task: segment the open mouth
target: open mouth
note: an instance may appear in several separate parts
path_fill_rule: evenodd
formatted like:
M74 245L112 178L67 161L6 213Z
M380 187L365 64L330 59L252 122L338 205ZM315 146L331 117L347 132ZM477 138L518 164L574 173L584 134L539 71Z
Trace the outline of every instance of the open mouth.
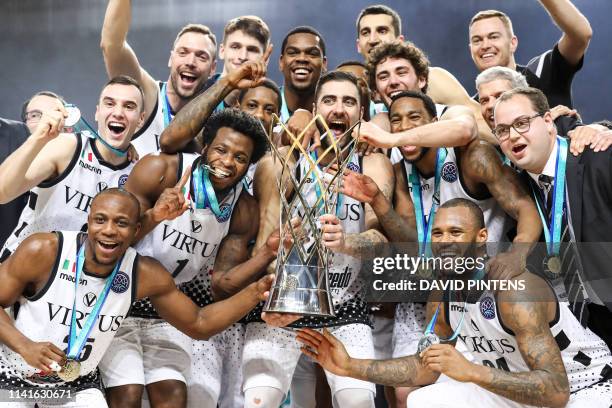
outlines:
M118 247L119 245L118 243L110 241L98 241L98 245L103 249L106 251L112 251Z
M336 136L341 135L345 133L348 127L346 123L343 121L331 121L328 125L330 129Z
M517 155L520 154L525 151L526 145L524 144L518 144L514 146L513 145L512 150L513 154Z
M497 55L494 53L489 52L487 53L482 54L480 58L483 60L487 61L494 58Z
M117 136L123 133L126 128L127 127L123 124L118 122L109 122L107 126L112 135Z
M204 169L205 168L213 175L218 178L226 178L231 176L231 172L221 169L212 167L208 165L204 165Z
M304 67L299 67L292 70L292 73L296 79L299 79L304 80L310 75L311 71L311 70Z
M187 72L182 72L184 73L180 73L179 75L182 81L185 82L190 85L196 82L197 78L197 75Z
M411 154L417 151L417 146L410 145L400 146L401 153L402 152L406 154Z

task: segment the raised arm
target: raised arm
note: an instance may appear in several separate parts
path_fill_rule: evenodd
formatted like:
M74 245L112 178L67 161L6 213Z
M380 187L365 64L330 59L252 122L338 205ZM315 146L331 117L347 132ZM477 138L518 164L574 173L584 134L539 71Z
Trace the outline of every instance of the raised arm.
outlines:
M370 122L363 122L359 128L359 137L364 141L377 147L388 148L399 146L410 145L428 147L444 147L463 146L473 140L477 137L477 128L475 119L470 109L462 106L453 106L448 109L443 116L444 119L398 133L390 133L382 129Z
M12 153L0 166L0 205L9 202L44 181L60 175L67 167L74 155L77 144L77 137L73 134L60 134L64 122L65 112L62 106L61 110L52 110L44 113L36 129L17 150Z
M149 297L153 305L162 318L192 338L205 340L222 331L240 319L256 306L259 302L266 299L268 291L273 281L273 275L268 275L256 282L252 283L235 295L227 299L214 303L203 308L198 308L187 296L177 289L169 272L165 270L160 263L150 257L141 257L139 264L138 298Z
M585 16L574 6L570 0L540 0L540 2L563 33L558 45L559 51L563 56L571 65L576 66L580 61L584 55L592 37L593 32L589 22Z
M265 78L268 61L272 48L268 47L261 61L243 64L240 68L222 77L212 86L181 109L160 137L160 146L162 151L168 153L175 153L186 147L202 129L206 121L220 102L231 92L236 89L244 89L259 86Z
M0 265L0 313L0 342L15 352L21 355L28 364L43 371L50 371L53 363L61 364L66 355L59 348L50 342L34 342L28 338L16 328L13 321L3 308L12 306L23 295L33 295L45 285L56 259L58 247L58 239L56 234L48 233L44 234L34 234L27 238L5 262Z
M484 118L482 117L479 104L471 98L459 81L448 71L439 67L431 67L429 75L427 94L437 103L446 105L450 107L455 106L461 106L469 108L473 114L477 125L479 138L496 144L496 140Z
M102 28L100 45L103 55L108 77L112 78L119 75L127 75L133 78L143 87L144 93L144 108L146 115L145 122L151 114L156 104L159 91L157 84L153 78L141 67L139 62L135 53L127 42L127 35L130 27L131 19L131 0L109 0Z
M247 194L242 194L233 212L228 235L221 242L215 261L212 278L211 287L215 300L224 299L236 293L259 277L264 273L266 268L276 257L276 251L267 244L253 256L249 259L249 244L256 237L259 226L259 208L254 198Z

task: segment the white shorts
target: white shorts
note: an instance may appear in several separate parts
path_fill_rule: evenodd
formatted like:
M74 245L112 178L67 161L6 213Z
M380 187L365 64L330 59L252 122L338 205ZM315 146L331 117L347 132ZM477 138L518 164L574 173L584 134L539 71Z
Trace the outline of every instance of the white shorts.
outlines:
M59 402L55 403L44 403L38 402L36 405L39 408L107 408L108 406L102 391L96 388L89 388L76 393L74 401L62 403ZM4 402L0 401L0 408L33 408L35 407L35 402ZM9 395L7 390L2 390L5 396Z
M209 407L216 408L218 403L220 408L242 407L244 403L244 397L242 391L242 374L241 365L245 326L237 322L224 331L212 337L207 341L193 341L193 350L190 375L188 379L188 407L208 408Z
M192 346L192 339L175 328L165 321L157 319L147 319L130 317L125 319L99 365L104 385L108 388L131 384L137 384L146 385L165 380L176 380L185 382L190 370Z
M286 395L289 389L292 377L301 354L300 345L295 339L295 332L291 329L277 328L269 326L263 323L249 323L246 329L245 341L242 366L244 379L243 390L259 387L272 387L278 389ZM374 348L370 326L362 324L350 324L344 326L332 327L328 330L342 342L350 355L357 358L368 359L374 358ZM375 393L375 384L347 377L340 377L325 371L332 395L343 389L361 389Z
M401 303L396 306L395 321L392 339L392 349L393 347L392 357L397 358L415 354L417 351L418 342L425 330L426 326L426 307L419 303Z
M462 383L452 380L423 387L410 393L407 400L407 406L411 408L447 408L480 407L513 408L527 408L533 406L518 403L493 393L473 383ZM612 403L612 382L596 384L572 394L566 408L609 408Z
M373 328L372 333L375 355L375 359L388 359L392 358L393 342L394 320L383 316L372 315Z

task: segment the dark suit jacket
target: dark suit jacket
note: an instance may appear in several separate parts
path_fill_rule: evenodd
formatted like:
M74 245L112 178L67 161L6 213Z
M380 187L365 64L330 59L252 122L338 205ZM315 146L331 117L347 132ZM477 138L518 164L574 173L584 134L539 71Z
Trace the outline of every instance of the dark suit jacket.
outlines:
M24 142L29 135L29 131L24 123L0 118L0 164ZM15 228L21 212L27 201L27 193L8 203L0 206L0 246L2 246L10 234Z
M577 157L568 152L566 175L566 185L569 201L569 210L583 271L582 278L589 282L600 299L612 310L612 150L594 153L590 148ZM524 170L523 174L537 191L538 186Z

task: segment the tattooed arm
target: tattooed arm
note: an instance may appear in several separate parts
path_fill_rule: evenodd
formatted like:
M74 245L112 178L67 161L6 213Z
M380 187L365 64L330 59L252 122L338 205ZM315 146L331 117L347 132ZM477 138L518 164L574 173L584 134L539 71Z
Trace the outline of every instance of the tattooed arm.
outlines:
M530 370L526 372L510 372L479 365L472 382L494 393L523 404L552 407L565 407L569 398L569 383L559 348L549 328L549 322L554 319L556 307L563 307L556 304L553 295L542 279L530 274L525 274L520 277L526 279L527 292L512 291L500 292L499 301L500 318L506 326L514 332L521 353ZM534 290L546 291L549 296L534 295ZM537 298L539 301L529 301Z
M181 109L160 136L160 146L162 151L166 153L174 153L182 150L191 142L202 129L206 121L220 102L233 90L259 86L265 78L267 63L271 51L269 47L264 54L261 61L244 64L235 71L218 79L216 83L194 99Z
M258 278L264 273L266 266L276 258L276 248L269 238L263 248L250 258L248 247L250 242L255 239L259 226L259 208L256 200L248 194L241 194L232 215L229 232L220 245L215 261L211 282L212 293L215 300L224 299L236 293Z
M393 387L414 386L421 386L433 384L438 378L438 374L424 367L420 358L416 355L386 360L374 360L356 359L349 356L341 342L326 330L322 333L309 329L298 330L297 340L304 344L302 351L314 359L325 369L337 375L347 376L362 380ZM441 311L434 330L440 337L449 337L452 333L445 319L442 304ZM427 309L427 320L431 319L439 302L428 302Z
M348 234L345 238L344 246L337 251L354 257L368 259L374 256L375 245L381 243L388 242L383 232L376 213L370 204L365 204L365 231L360 233ZM369 183L372 190L376 190L384 201L389 202L393 194L394 178L393 169L387 157L380 153L376 153L364 157L363 162L363 178L360 179ZM352 173L352 175L358 177L358 173Z

